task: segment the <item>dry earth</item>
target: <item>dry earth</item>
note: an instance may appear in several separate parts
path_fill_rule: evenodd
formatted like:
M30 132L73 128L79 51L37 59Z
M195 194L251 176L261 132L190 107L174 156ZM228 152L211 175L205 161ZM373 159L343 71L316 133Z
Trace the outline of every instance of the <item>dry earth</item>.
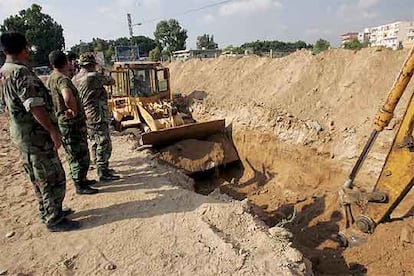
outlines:
M37 222L34 197L21 169L16 150L11 147L4 130L1 134L0 170L1 188L0 269L7 269L11 275L19 272L50 275L95 274L132 274L215 275L219 274L272 275L306 272L302 255L290 247L298 248L313 264L313 271L318 275L414 275L414 243L413 197L412 192L393 217L400 219L380 226L364 246L344 250L337 245L333 238L341 227L342 217L338 211L337 192L372 129L372 118L382 103L408 51L365 49L361 51L331 50L315 56L305 51L299 51L285 58L273 59L254 57L194 60L169 64L174 92L179 91L193 98L193 108L198 119L227 118L242 164L227 167L218 178L197 179L196 190L207 194L217 187L223 192L243 201L231 201L215 189L214 196L206 197L182 188L191 186L192 180L172 169L150 159L148 153L131 150L135 145L123 137L114 137L115 150L112 164L124 178L119 182L100 187L102 193L92 197L76 196L70 183L65 204L79 211L72 217L83 222L84 229L72 233L50 234ZM411 83L389 128L382 133L356 183L365 186L373 186L399 123L400 116L414 87ZM291 245L287 240L291 234L281 228L271 228L272 237L258 217L270 227L283 224L293 235ZM288 220L294 208L297 214ZM258 218L253 218L247 211L255 213ZM115 265L117 269L109 271L110 265ZM4 237L14 231L14 237Z
M275 227L269 231L267 226L249 214L249 203L233 201L218 194L214 196L202 196L191 191L194 181L178 171L161 165L151 159L149 153L134 151L135 143L125 136L112 137L114 148L112 166L122 176L122 180L106 185L99 186L100 193L92 196L75 195L73 185L68 181L64 205L77 211L71 218L82 223L82 230L64 233L48 233L37 217L37 205L30 185L23 172L18 152L13 146L8 136L6 117L1 113L0 149L0 273L11 275L293 275L303 275L310 272L310 265L297 250L292 248L287 230ZM90 176L94 178L94 170Z
M206 59L170 63L173 92L180 92L190 97L197 120L224 118L231 128L233 138L242 162L239 167L225 171L218 180L200 181L202 192L210 192L202 185L211 184L210 190L220 185L221 190L239 199L248 198L255 206L255 212L270 226L278 224L296 209L297 213L293 220L284 225L294 234L294 246L312 261L315 275L348 275L352 274L385 275L414 275L414 266L410 260L414 257L414 243L405 237L413 237L413 192L409 196L393 216L403 220L379 226L373 236L361 247L344 250L334 242L334 237L342 225L342 215L338 210L337 191L343 183L373 128L373 118L379 106L384 103L387 94L408 52L370 48L359 51L330 50L315 56L306 51L299 51L287 57L276 59L253 57ZM399 124L399 119L414 88L412 80L397 109L395 118L379 138L357 179L358 186L373 187Z

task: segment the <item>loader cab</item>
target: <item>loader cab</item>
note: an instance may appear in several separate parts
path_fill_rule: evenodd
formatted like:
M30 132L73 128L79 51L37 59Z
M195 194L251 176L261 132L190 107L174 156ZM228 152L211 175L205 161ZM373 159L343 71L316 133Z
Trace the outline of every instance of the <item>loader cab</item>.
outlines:
M170 98L170 94L169 73L168 68L163 67L160 63L152 62L135 62L133 63L115 63L114 68L111 74L115 81L115 85L111 87L111 96L115 98L118 97L130 97L138 99L140 101L146 102L146 98L150 98L153 102L153 97L160 98Z
M109 109L116 123L116 128L119 130L126 127L132 127L141 124L145 111L140 110L140 106L150 103L156 102L163 99L171 99L169 76L169 70L160 63L154 62L116 62L110 75L115 79L115 84L110 87L109 92L110 97L108 103Z

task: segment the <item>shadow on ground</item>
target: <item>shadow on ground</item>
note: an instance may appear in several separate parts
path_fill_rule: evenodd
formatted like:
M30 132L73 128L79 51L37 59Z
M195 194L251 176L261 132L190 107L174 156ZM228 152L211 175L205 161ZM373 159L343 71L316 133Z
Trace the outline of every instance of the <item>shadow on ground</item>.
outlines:
M337 242L336 237L340 229L340 222L342 218L341 212L337 211L333 211L328 220L316 219L326 212L326 196L314 197L311 202L304 205L292 220L284 225L293 235L292 243L294 247L301 251L304 256L311 260L315 275L365 275L367 271L366 267L361 264L355 263L347 264L342 254L344 250ZM293 204L286 204L269 214L264 219L269 226L273 226L280 222L282 217L288 214L292 214L295 207Z

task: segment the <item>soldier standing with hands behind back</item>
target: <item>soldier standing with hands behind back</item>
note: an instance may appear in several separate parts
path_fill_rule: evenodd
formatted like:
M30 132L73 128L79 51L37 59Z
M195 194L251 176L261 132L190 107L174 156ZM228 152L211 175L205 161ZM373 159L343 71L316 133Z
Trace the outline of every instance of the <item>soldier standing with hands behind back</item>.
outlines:
M71 64L69 62L67 57L62 51L56 50L49 53L49 60L53 70L52 74L49 76L47 84L52 96L54 105L54 109L58 122L58 126L62 137L62 141L70 168L71 174L76 190L76 194L95 194L99 190L89 187L97 182L93 180L87 180L87 176L90 160L87 139L84 110L81 104L78 91L69 78Z
M56 150L61 146L61 139L55 125L56 120L53 114L51 97L47 89L42 82L29 67L29 52L27 40L22 34L14 32L1 34L0 40L6 56L6 63L0 68L0 92L6 106L10 121L10 134L12 139L21 151L24 169L33 185L39 205L39 211L42 222L46 224L48 230L52 232L73 230L80 227L80 223L65 218L68 212L62 210L62 203L65 196L66 182L64 171Z
M74 76L73 81L79 91L82 104L84 108L86 116L86 121L89 139L91 140L92 148L96 147L96 164L99 181L110 181L119 179L120 177L113 174L113 171L109 167L109 159L111 155L112 147L109 128L108 94L103 85L109 85L114 84L114 80L97 72L97 63L93 53L85 53L80 56L79 65L81 66L81 70Z

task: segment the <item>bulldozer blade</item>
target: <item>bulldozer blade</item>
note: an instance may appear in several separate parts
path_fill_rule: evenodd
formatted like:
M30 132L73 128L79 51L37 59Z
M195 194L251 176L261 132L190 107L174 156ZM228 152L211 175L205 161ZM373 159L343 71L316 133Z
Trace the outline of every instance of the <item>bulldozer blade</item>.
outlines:
M202 139L217 133L223 132L225 129L225 120L215 120L213 121L204 122L198 123L194 123L176 127L164 129L143 134L142 137L142 141L143 145L151 145L157 147L162 146L166 146L178 141L189 139Z

